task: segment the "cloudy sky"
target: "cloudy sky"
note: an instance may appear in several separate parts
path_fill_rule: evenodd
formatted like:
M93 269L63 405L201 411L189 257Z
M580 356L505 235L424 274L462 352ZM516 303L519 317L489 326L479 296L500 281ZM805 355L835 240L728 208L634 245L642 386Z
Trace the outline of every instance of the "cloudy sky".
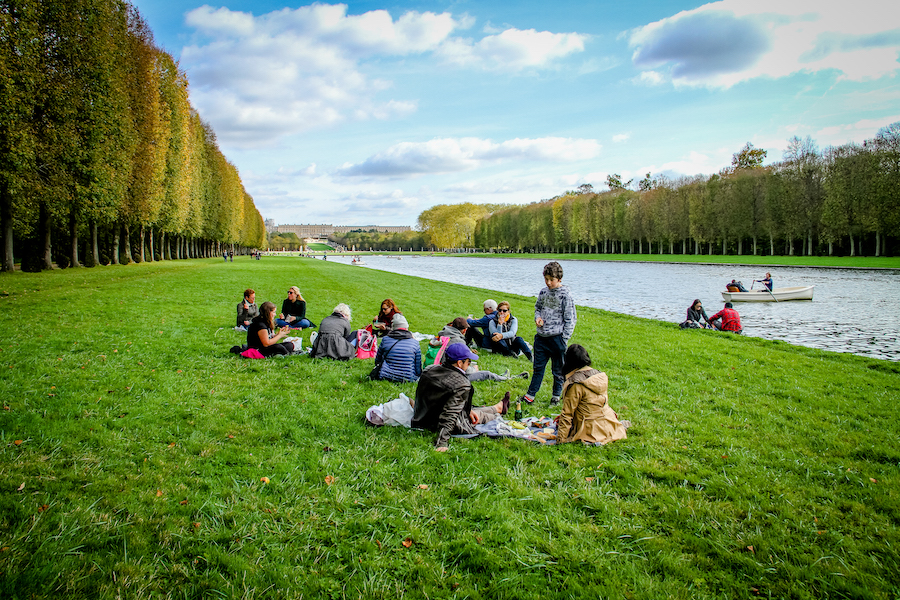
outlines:
M304 4L257 0L225 0L226 4L202 4L194 0L132 0L153 30L158 44L180 61L190 80L192 104L217 133L220 148L237 169L261 213L279 224L414 225L420 212L436 203L526 203L547 199L588 182L601 191L610 172L637 179L648 173L672 176L717 173L747 141L768 151L767 163L779 160L790 136L811 136L821 147L871 138L879 128L900 120L900 3L895 0L725 0L705 4L671 0L467 2L438 0Z

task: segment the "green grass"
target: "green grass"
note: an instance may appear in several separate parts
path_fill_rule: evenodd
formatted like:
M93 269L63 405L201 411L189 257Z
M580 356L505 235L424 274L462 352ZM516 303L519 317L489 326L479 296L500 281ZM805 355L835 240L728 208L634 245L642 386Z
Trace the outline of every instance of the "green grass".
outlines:
M454 316L477 312L487 292L316 260L239 257L233 264L214 259L0 275L0 305L4 329L0 352L0 598L660 598L897 598L900 593L900 461L898 413L900 364L705 331L682 331L673 325L581 307L573 341L584 344L610 379L610 403L632 425L628 439L603 448L547 447L512 439L452 440L449 454L434 453L431 434L363 426L364 410L416 387L364 380L372 361L330 362L298 357L249 362L227 352L244 337L230 329L242 289L254 287L259 301L281 301L289 285L299 285L317 322L342 300L352 305L356 325L369 321L384 296L394 297L415 330L433 334ZM523 393L526 380L476 386L476 401L492 404L507 390ZM495 371L524 366L521 361L488 355L481 365ZM533 299L506 295L519 317L528 316ZM548 380L530 414L547 413ZM534 334L524 317L525 338Z

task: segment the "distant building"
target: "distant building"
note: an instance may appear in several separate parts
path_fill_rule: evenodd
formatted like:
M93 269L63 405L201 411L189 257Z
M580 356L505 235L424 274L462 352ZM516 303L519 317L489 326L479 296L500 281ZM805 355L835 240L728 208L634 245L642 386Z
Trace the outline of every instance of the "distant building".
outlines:
M267 233L271 233L275 231L276 230L276 226L274 220L275 219L266 219L264 222L265 229Z
M409 226L381 226L375 225L353 226L337 226L321 224L279 225L275 226L273 220L270 219L265 221L267 232L289 233L293 233L302 238L325 239L330 235L337 233L345 233L353 231L363 231L367 232L373 230L382 233L398 233L412 230ZM271 231L268 227L271 220L273 224Z

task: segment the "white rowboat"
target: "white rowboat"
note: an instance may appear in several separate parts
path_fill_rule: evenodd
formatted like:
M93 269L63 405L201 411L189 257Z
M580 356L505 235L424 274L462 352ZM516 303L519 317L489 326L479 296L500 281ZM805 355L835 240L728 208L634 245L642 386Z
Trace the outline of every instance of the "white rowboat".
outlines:
M799 286L797 287L774 288L771 292L766 290L753 290L746 292L731 292L725 291L721 292L723 299L729 302L776 302L795 300L813 300L813 291L815 286Z

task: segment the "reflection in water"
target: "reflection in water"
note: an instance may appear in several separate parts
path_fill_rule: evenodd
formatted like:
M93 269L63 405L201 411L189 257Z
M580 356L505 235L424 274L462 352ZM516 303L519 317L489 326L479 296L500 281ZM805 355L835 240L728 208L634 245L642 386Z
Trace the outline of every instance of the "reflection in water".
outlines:
M814 300L771 303L734 303L741 316L745 335L781 340L800 345L891 360L900 360L900 270L891 270L759 267L746 266L583 261L560 261L565 271L564 283L569 286L578 304L625 314L679 323L684 320L687 308L694 298L700 298L710 316L723 307L722 292L727 281L738 278L749 289L753 280L761 278L771 270L776 287L816 285ZM389 257L370 256L365 258L367 268L497 290L503 292L535 297L543 285L542 268L547 260L452 257L405 257L401 260ZM350 264L350 256L332 259Z

